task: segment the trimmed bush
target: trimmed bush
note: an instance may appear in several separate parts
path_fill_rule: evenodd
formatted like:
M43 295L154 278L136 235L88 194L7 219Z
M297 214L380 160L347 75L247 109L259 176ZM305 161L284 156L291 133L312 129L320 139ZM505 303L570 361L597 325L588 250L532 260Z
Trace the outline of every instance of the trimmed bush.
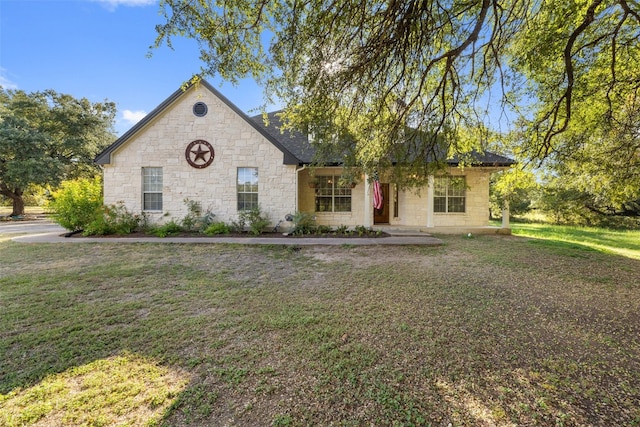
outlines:
M97 176L92 179L79 179L71 181L66 181L62 183L59 189L52 193L52 199L48 204L48 208L53 211L53 220L60 225L70 231L77 231L82 230L95 220L102 216L101 208L103 204L102 185L101 177Z

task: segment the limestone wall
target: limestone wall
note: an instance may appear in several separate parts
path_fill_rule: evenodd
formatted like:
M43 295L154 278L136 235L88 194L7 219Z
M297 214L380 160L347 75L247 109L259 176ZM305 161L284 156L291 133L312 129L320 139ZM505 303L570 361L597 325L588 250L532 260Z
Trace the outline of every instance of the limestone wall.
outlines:
M111 204L122 200L131 211L138 212L142 211L142 167L161 167L163 171L163 208L161 212L148 212L155 221L164 221L168 218L180 219L188 212L184 202L186 198L199 202L204 209L210 209L218 219L227 222L237 219L237 167L258 167L259 204L274 225L287 214L295 212L295 196L296 166L283 165L283 153L204 86L191 88L144 128L111 155L111 164L104 166L104 204ZM209 142L215 150L215 157L211 165L202 169L195 169L186 162L185 153L188 143L199 139ZM203 117L194 116L192 108L196 102L205 102L209 112Z

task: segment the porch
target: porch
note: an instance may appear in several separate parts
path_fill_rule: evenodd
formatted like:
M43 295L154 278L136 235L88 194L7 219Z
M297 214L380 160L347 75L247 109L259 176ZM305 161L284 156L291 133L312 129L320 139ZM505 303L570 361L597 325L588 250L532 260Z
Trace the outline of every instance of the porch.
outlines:
M511 235L511 229L507 227L487 226L465 227L452 226L440 227L423 227L407 226L383 224L376 224L371 227L375 230L379 230L393 236L419 236L443 234L452 235L456 234L467 235L470 233L473 235L493 235L491 234L507 235Z

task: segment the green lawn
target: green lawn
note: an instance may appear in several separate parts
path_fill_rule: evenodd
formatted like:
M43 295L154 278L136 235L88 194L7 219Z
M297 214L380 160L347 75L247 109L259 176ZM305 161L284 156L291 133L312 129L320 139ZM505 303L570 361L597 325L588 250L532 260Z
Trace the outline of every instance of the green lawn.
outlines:
M87 243L56 245L15 243L0 234L0 426L62 425L201 426L205 425L344 426L367 425L498 426L540 425L561 426L640 425L640 260L592 249L576 243L556 243L514 236L444 237L444 247L291 247L272 246Z
M600 228L586 227L561 226L546 224L534 224L512 223L512 234L519 236L532 237L538 239L542 239L551 243L562 245L566 244L577 245L596 250L628 257L640 260L640 230L615 230Z

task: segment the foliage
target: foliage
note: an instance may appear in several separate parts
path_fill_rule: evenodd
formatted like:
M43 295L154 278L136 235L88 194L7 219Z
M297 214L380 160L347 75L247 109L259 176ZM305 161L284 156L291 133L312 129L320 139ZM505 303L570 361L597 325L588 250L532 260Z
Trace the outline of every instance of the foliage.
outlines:
M529 170L525 170L521 165L516 165L507 170L492 174L490 184L490 208L492 217L500 217L503 208L507 202L511 214L520 215L529 211L536 196L539 189L535 174Z
M102 182L100 177L97 176L91 179L81 178L76 180L63 182L58 190L52 194L52 199L48 206L53 212L53 220L65 228L71 231L75 231L82 230L102 215Z
M292 223L293 221L293 229L288 233L294 235L298 235L313 234L317 228L315 215L313 213L298 211L296 211L293 216Z
M209 235L229 234L231 231L231 229L226 223L222 222L212 222L203 232L204 234Z
M189 3L187 8L183 0L163 0L160 7L166 21L157 27L156 47L182 35L199 41L204 74L218 75L233 82L250 75L267 86L267 101L277 98L287 105L283 116L288 126L311 133L321 154L318 163L338 160L369 172L396 164L408 182L414 174L424 176L425 160L441 159L445 154L465 153L474 148L483 150L490 135L485 123L493 118L497 106L523 130L519 144L521 154L528 159L542 159L557 151L572 151L576 146L567 139L558 137L564 133L577 135L625 122L629 111L637 109L640 69L639 43L640 3L627 0L582 0L457 2L453 1L395 2L310 2L302 0L250 0L222 3L210 0ZM628 139L620 142L629 148Z
M210 210L203 212L201 205L199 202L187 198L183 201L187 205L188 211L187 215L181 220L181 224L185 231L203 232L214 220L215 216Z
M258 235L262 233L267 226L268 226L270 222L268 218L262 213L260 205L249 210L245 210L240 212L237 227L241 227L241 231L248 226L250 233L254 235Z
M29 93L17 90L7 90L0 88L0 194L12 200L14 215L24 214L24 195L30 185L48 185L55 187L61 180L69 180L79 177L90 178L98 172L97 166L92 163L95 155L113 140L112 127L115 114L115 104L110 102L93 103L85 99L76 99L69 95L59 94L52 90Z
M367 227L362 225L357 225L359 226L354 227L354 232L358 234L360 236L364 236L372 234L373 235L377 235L381 234L381 230L375 230L371 227Z
M314 231L318 234L323 235L328 234L332 232L332 228L330 226L324 225L318 225L316 231Z
M261 211L260 205L252 209L241 211L238 215L238 219L231 222L229 227L230 231L241 233L246 231L247 227L252 235L257 235L261 234L270 222Z
M165 237L174 236L180 233L185 231L184 227L173 219L163 224L150 227L150 233L158 237Z
M144 213L140 214L134 214L127 209L123 202L116 203L118 204L107 206L101 206L101 213L90 223L84 227L83 235L125 235L130 234L136 231L143 230L148 227L148 218Z
M348 230L348 226L344 225L341 225L335 228L337 229L335 230L337 234L347 234Z

